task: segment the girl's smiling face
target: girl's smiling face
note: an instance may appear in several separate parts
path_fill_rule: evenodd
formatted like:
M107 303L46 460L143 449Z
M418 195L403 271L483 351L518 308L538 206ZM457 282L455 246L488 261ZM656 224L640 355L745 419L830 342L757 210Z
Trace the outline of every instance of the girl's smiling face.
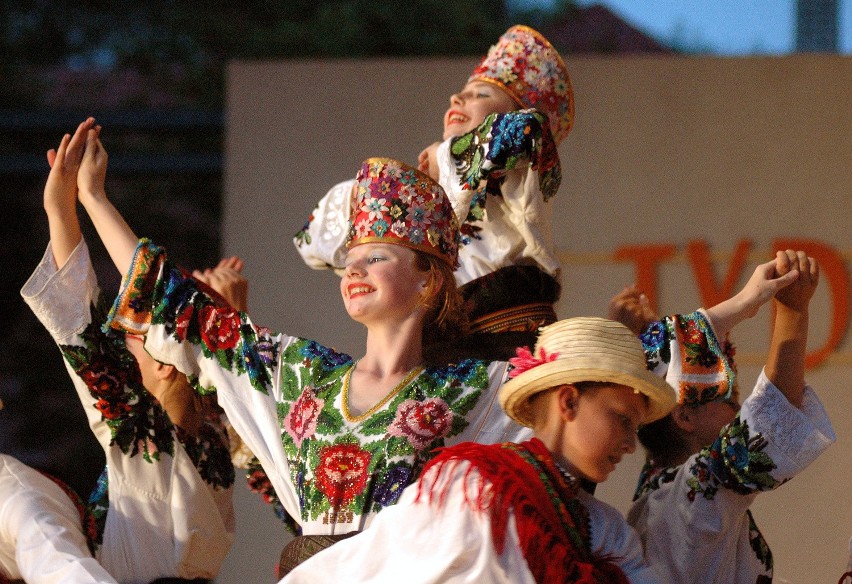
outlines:
M450 96L450 106L444 115L444 128L443 139L463 134L476 128L490 113L506 113L518 109L518 105L514 101L507 93L494 84L480 81L474 81L469 83L459 92Z
M349 250L345 264L344 274L340 284L344 305L351 318L363 324L397 318L402 319L410 317L420 305L429 272L419 270L416 266L416 252L402 245L381 243L366 243L354 247Z

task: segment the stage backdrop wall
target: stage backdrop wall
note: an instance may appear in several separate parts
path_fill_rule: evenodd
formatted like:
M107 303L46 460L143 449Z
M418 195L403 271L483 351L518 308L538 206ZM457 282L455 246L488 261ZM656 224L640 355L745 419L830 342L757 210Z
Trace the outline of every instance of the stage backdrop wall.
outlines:
M804 584L836 581L846 566L852 532L852 418L849 395L852 376L852 348L848 336L850 290L848 277L852 248L850 173L852 124L848 96L852 73L852 58L832 56L796 56L780 58L602 57L567 58L576 94L576 125L560 148L564 177L554 205L554 233L564 264L559 316L605 315L608 298L634 280L649 288L661 312L686 312L742 286L758 262L771 258L774 246L806 245L826 266L812 312L809 379L824 402L837 430L838 442L806 472L776 492L760 495L752 510L775 555L777 581ZM255 321L288 333L310 337L357 355L363 344L363 331L344 314L334 273L307 269L293 247L292 236L304 223L317 200L337 181L353 177L362 159L386 155L415 163L420 149L439 138L449 94L461 87L476 60L404 60L236 62L229 66L223 252L243 256L251 286L250 311ZM219 583L273 581L272 568L286 539L270 511L238 484L238 538ZM769 312L766 308L736 331L742 391L747 394L757 376L768 345ZM624 461L598 495L623 511L627 510L643 456L639 453Z

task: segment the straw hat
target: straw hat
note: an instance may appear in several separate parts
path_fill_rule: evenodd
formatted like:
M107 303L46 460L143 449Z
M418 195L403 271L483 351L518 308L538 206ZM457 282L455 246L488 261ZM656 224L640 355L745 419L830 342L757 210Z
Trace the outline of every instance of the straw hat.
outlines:
M525 25L515 25L508 29L489 50L487 54L469 77L468 82L481 81L496 85L505 91L522 107L536 109L547 115L554 140L558 145L571 130L574 119L574 102L573 89L567 68L558 52L541 33Z
M625 326L617 322L600 318L582 317L562 320L542 328L533 353L526 349L518 349L518 357L509 361L515 367L510 373L511 379L501 387L498 397L501 405L508 415L520 424L531 427L534 421L528 408L529 399L540 392L560 385L588 381L609 382L630 387L649 398L649 410L642 423L648 423L667 415L676 403L674 389L662 379L647 370L644 353L639 339Z
M353 199L347 248L366 243L389 243L398 244L436 256L454 268L458 267L459 226L450 202L441 186L429 176L397 160L386 158L370 158L363 162L357 176L352 195Z

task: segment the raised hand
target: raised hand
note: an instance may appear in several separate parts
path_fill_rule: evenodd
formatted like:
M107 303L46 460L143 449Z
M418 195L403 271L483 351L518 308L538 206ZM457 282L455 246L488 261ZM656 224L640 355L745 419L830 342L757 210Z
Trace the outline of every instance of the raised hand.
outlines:
M101 126L94 126L87 131L86 136L85 150L83 154L77 179L77 185L81 202L85 206L92 201L106 198L105 185L108 157L106 150L100 140Z
M94 118L89 118L79 125L73 136L64 135L57 150L52 149L47 152L47 161L51 168L45 186L43 203L48 219L50 238L50 245L57 267L63 266L82 238L77 212L77 181L87 133L91 130L95 122Z
M248 294L248 281L241 273L244 266L243 260L236 256L224 258L214 267L203 270L195 270L192 276L209 286L223 297L234 309L245 312L248 310L247 302Z
M51 169L44 189L44 204L46 212L72 213L76 214L77 188L77 178L84 150L86 136L89 130L94 126L95 120L90 117L79 125L73 136L64 135L58 148L48 150L46 156Z
M813 258L808 257L805 251L784 250L776 252L775 269L777 274L783 276L794 273L798 276L787 286L777 291L775 298L778 303L792 310L801 311L806 309L817 287L819 280L819 266Z
M782 289L794 282L798 276L798 272L792 271L785 274L779 274L776 270L776 260L772 260L757 266L745 286L734 296L708 309L707 313L714 326L715 332L719 338L723 338L741 321L754 316L763 305L774 297Z
M608 306L608 317L625 325L638 336L651 323L660 319L646 295L640 291L634 283L625 288L611 299Z

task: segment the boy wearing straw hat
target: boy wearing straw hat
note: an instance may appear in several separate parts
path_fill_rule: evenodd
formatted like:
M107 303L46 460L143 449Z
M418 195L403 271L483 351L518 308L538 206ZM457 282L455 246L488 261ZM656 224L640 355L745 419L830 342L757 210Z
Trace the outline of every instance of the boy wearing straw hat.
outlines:
M579 480L604 481L624 455L635 451L637 427L666 415L674 404L673 388L646 369L642 347L635 335L622 324L599 318L571 318L542 328L535 350L519 349L510 380L500 389L499 402L512 419L533 429L534 438L526 442L489 445L466 443L444 449L426 467L416 486L408 487L395 507L385 510L364 533L324 551L292 572L283 583L392 582L415 579L418 583L459 582L585 582L659 582L645 561L638 537L616 510L580 489Z

